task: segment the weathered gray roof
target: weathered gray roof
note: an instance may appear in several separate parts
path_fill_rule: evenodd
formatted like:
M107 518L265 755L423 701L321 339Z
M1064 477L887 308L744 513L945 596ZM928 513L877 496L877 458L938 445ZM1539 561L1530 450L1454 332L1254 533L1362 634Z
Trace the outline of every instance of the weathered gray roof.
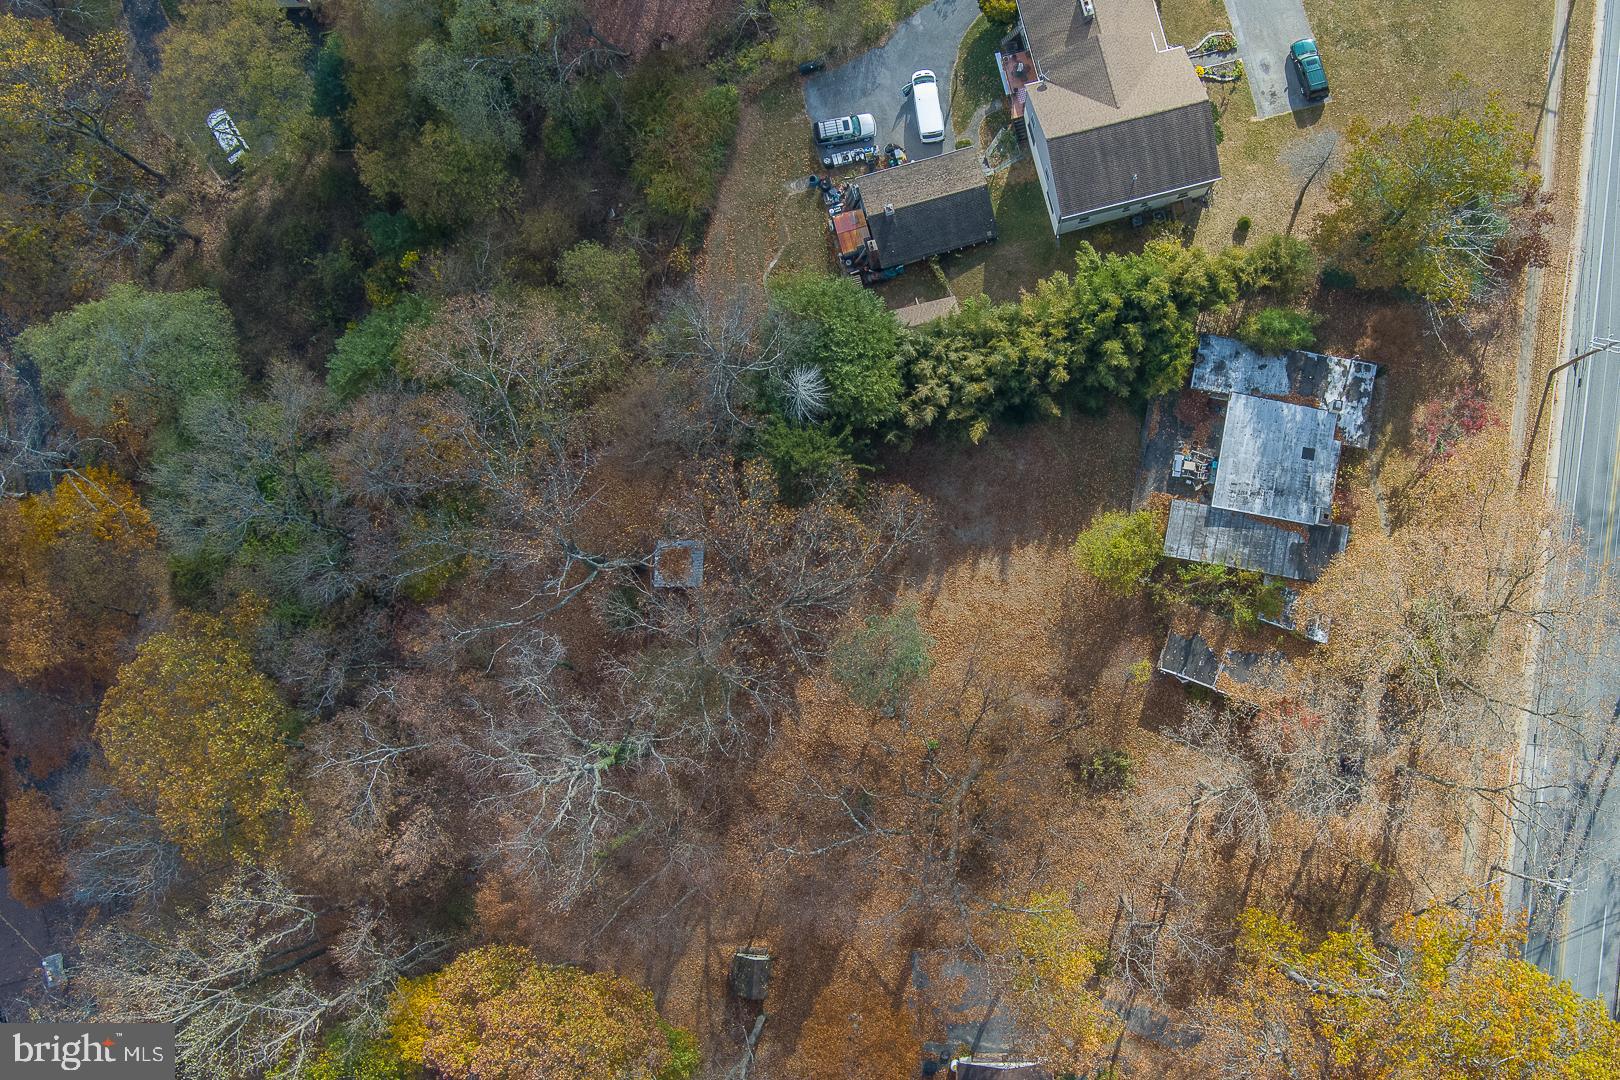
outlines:
M1185 683L1192 683L1220 693L1226 693L1232 684L1274 689L1282 679L1284 659L1279 653L1224 649L1218 654L1200 634L1181 635L1172 630L1168 634L1160 655L1159 670Z
M904 325L914 327L921 326L941 318L956 311L959 306L956 296L952 295L939 299L928 301L918 301L893 310L895 317Z
M1258 617L1260 622L1300 635L1313 642L1326 643L1329 639L1329 629L1330 621L1326 616L1318 615L1310 618L1302 629L1298 624L1299 593L1296 589L1284 587L1281 591L1283 606L1276 618L1271 618L1262 613Z
M1334 415L1342 443L1364 449L1371 442L1369 417L1378 365L1364 360L1302 350L1289 351L1279 356L1263 354L1232 337L1200 335L1191 382L1191 388L1217 394L1248 394L1274 397L1295 396L1311 399Z
M1187 561L1204 562L1267 574L1284 579L1315 581L1332 558L1344 550L1348 539L1348 528L1341 525L1314 526L1291 528L1186 499L1174 499L1171 504L1163 551L1166 556Z
M1199 634L1183 636L1171 630L1161 651L1159 662L1159 670L1186 682L1190 682L1212 690L1216 688L1221 668L1220 659Z
M1277 652L1263 653L1250 651L1228 650L1223 654L1221 674L1238 684L1263 687L1275 684L1281 672L1282 658Z
M850 183L859 193L869 229L878 249L877 260L881 269L899 266L996 238L996 225L987 183L975 148L969 147L861 176Z
M1216 507L1307 525L1330 524L1340 445L1335 437L1336 420L1332 413L1313 407L1236 393L1229 398L1211 502Z
M1038 1064L1029 1062L999 1062L959 1060L955 1064L956 1080L1051 1080L1052 1073Z

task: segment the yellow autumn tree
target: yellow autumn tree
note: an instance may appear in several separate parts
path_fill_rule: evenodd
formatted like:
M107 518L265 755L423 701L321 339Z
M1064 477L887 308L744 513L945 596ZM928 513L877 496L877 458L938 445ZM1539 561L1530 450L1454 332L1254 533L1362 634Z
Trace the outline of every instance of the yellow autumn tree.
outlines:
M515 946L487 946L466 951L441 970L421 978L402 981L392 1003L389 1038L401 1058L449 1080L506 1077L568 1077L572 1080L688 1080L699 1065L694 1036L662 1020L648 991L612 973L588 973L573 967L540 964L528 949Z
M190 857L213 855L262 856L303 823L307 812L290 783L287 747L283 730L288 713L269 680L255 669L246 648L225 622L212 616L181 612L168 630L145 641L105 695L95 725L95 735L122 794L155 813L162 831Z
M97 680L109 678L117 666L119 648L141 614L161 603L164 579L154 524L130 485L106 469L92 467L61 480L53 490L0 505L0 543L7 555L0 563L0 665L17 678L30 680L73 669Z
M1063 893L1035 892L1014 909L995 913L990 922L990 949L1002 971L1012 1016L1026 1040L1022 1045L1056 1072L1083 1073L1094 1064L1097 1053L1118 1033L1118 1019L1105 1007L1093 984L1103 953L1087 941L1080 920Z
M1298 927L1271 913L1251 908L1240 916L1239 979L1231 1002L1210 1007L1211 1048L1231 1067L1245 1068L1254 1077L1298 1076L1300 1066L1314 1061L1323 1075L1371 1080L1483 1080L1507 1077L1554 1077L1582 1080L1620 1076L1620 1025L1610 1019L1602 1002L1584 997L1517 956L1519 929L1504 916L1499 896L1492 890L1464 910L1443 906L1399 920L1384 939L1359 926L1333 933L1311 948Z

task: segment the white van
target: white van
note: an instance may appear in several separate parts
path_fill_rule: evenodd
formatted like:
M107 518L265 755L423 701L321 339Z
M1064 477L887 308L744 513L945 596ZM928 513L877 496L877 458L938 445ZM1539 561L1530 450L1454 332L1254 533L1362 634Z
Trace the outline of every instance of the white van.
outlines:
M944 141L945 136L944 121L934 72L925 69L913 73L910 84L920 140L927 143Z

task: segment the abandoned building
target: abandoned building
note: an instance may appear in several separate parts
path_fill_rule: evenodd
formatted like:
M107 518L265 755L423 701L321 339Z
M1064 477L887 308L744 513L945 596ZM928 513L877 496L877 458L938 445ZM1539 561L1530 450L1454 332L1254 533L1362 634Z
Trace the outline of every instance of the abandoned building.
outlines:
M1339 440L1346 446L1366 449L1370 442L1369 420L1378 365L1367 361L1302 350L1291 350L1278 355L1265 355L1233 338L1204 334L1199 337L1190 388L1223 398L1238 394L1284 399L1301 399L1335 415Z
M949 1064L946 1075L951 1080L1052 1080L1052 1072L1036 1062L1006 1057L990 1058L975 1056L953 1059Z
M1279 679L1283 661L1279 654L1221 647L1218 653L1198 631L1182 635L1173 630L1168 633L1158 661L1159 671L1176 679L1185 685L1196 685L1223 695L1241 693L1245 696L1255 696L1269 691Z
M1179 560L1211 563L1291 581L1314 582L1348 543L1349 528L1333 522L1333 505L1342 446L1364 448L1370 443L1372 402L1379 366L1363 360L1297 350L1274 356L1262 354L1231 338L1201 334L1190 387L1224 403L1224 418L1197 443L1187 443L1168 453L1170 507L1163 554ZM1298 628L1287 610L1279 626L1318 641L1326 638L1326 623L1318 619Z

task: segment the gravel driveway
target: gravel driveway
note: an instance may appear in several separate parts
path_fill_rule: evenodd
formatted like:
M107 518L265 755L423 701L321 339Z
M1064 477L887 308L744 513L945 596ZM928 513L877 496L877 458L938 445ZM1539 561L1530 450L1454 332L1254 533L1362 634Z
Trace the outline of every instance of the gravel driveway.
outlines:
M1288 57L1290 46L1297 40L1314 36L1301 0L1225 0L1232 30L1236 36L1259 120L1321 105L1305 101ZM1331 57L1324 57L1324 63L1331 84L1334 72Z
M958 49L965 33L980 13L976 0L934 0L902 23L886 43L842 66L808 79L804 88L806 107L812 120L870 112L877 123L876 143L880 149L890 142L899 143L912 158L933 156L955 148L954 134L950 132L942 143L924 144L919 140L911 100L900 93L915 70L930 69L938 76L942 110L950 123L949 93Z

